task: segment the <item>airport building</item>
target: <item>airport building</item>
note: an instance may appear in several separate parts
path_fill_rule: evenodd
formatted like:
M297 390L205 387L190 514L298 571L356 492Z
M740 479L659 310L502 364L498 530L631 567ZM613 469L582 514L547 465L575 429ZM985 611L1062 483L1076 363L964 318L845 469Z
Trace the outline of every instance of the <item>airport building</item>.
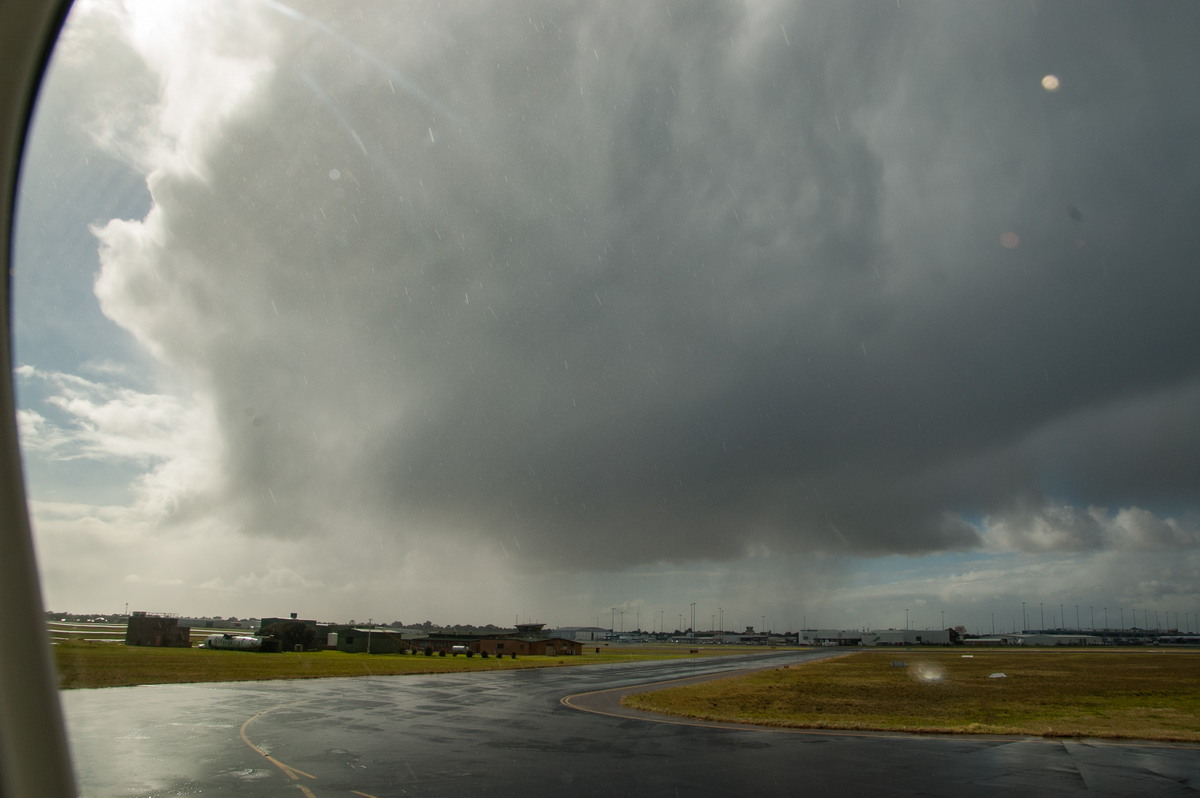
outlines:
M489 637L479 641L479 652L495 656L530 655L566 656L582 654L583 643L555 636L523 636L515 635L510 637Z
M798 639L799 645L844 646L900 646L923 645L948 645L952 643L950 631L937 629L894 629L867 631L852 629L812 629L799 631Z
M555 630L556 634L565 639L583 642L590 642L606 640L610 639L614 633L610 630L599 627L592 626L590 627L560 627Z
M344 625L323 626L325 637L326 649L352 653L374 653L393 654L413 650L417 647L415 642L425 634L418 630L371 626L363 627Z
M190 647L190 627L180 626L178 617L168 613L151 613L143 611L135 611L128 619L124 644L131 646L174 647Z
M914 645L950 645L952 641L950 631L946 629L923 630L913 629L887 629L862 634L861 644L867 646Z
M413 641L417 647L449 652L463 650L478 654L485 653L496 656L525 655L548 655L557 656L582 654L582 642L544 633L544 623L518 624L515 631L510 633L433 633Z
M852 646L861 644L864 632L860 630L838 629L809 629L798 632L798 645L821 645L832 646L839 645Z
M1031 633L1031 634L1014 635L1016 644L1027 646L1071 646L1100 645L1104 642L1099 636L1080 634L1063 634Z

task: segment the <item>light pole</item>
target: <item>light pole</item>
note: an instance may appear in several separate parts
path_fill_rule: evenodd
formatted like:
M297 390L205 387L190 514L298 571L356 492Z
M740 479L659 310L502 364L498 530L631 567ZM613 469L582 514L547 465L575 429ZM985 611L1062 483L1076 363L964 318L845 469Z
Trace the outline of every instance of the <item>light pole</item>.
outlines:
M1104 607L1104 628L1107 630L1109 627L1107 612L1107 607Z
M1079 605L1075 605L1077 619L1076 630L1079 630L1080 626L1079 611Z
M694 636L695 630L695 602L692 602L690 605L691 612L690 625L693 634Z
M1041 631L1045 631L1044 616L1044 604L1040 602L1039 604L1040 616L1040 623Z
M1094 631L1095 629L1094 606L1090 606L1091 620L1091 630Z
M941 613L941 625L943 629L945 629L944 614L944 610L942 610Z
M906 632L909 628L909 610L907 607L905 610L906 615L905 628Z
M616 611L616 607L611 608L610 627L610 633L615 630L616 624L615 619Z
M1120 629L1124 629L1125 625L1124 620L1124 613L1123 608L1120 608Z
M720 631L724 632L723 608L719 608Z
M992 612L991 615L991 633L994 637L995 633L995 629L994 612Z
M1060 629L1065 627L1065 611L1061 602L1060 604L1059 627Z
M1022 601L1022 633L1024 633L1027 627L1026 610L1026 602Z

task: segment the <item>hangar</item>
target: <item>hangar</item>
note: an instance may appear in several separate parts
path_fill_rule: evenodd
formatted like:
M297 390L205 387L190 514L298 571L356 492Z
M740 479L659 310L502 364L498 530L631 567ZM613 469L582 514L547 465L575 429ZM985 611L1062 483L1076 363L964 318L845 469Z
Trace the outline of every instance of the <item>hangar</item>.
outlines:
M417 635L410 630L400 630L384 627L326 626L326 648L349 653L378 653L389 654L402 653L415 648Z

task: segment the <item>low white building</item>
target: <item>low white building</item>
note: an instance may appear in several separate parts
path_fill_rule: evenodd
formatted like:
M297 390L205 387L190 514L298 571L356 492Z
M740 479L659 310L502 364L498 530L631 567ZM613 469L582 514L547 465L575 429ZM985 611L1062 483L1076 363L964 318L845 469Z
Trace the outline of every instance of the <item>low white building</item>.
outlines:
M593 627L561 627L555 630L555 634L565 639L583 642L590 642L604 640L608 639L613 636L612 630L604 629L600 627L591 626Z
M1080 634L1036 634L1009 635L1010 639L1017 645L1032 646L1075 646L1100 645L1104 642L1101 636Z
M861 645L865 633L860 630L844 629L809 629L798 632L798 644L803 645Z
M862 633L861 645L872 646L903 645L950 645L950 630L940 629L908 629L902 630L894 629Z

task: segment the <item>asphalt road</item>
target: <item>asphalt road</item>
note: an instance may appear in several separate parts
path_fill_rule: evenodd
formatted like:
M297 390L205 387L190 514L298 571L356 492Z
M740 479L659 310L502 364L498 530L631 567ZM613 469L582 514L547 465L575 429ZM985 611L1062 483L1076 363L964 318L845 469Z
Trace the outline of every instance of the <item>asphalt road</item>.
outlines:
M83 796L158 796L225 794L243 796L517 796L553 794L578 796L877 795L1195 795L1200 792L1200 748L1014 738L837 734L663 722L651 716L621 717L612 693L648 682L700 676L736 665L776 666L824 655L824 651L736 661L727 658L466 674L136 687L69 691L62 695Z

